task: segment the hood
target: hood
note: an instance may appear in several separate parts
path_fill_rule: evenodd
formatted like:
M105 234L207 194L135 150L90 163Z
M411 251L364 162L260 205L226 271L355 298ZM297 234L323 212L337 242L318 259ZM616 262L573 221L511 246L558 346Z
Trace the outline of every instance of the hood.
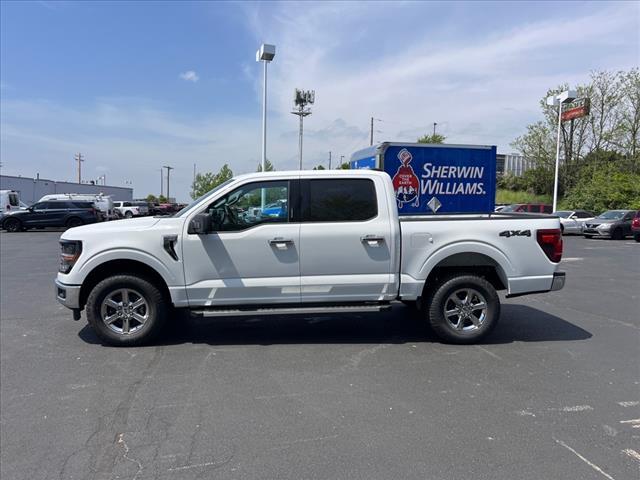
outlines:
M591 219L586 222L592 224L609 224L618 222L622 219L602 219L595 218Z
M153 226L161 220L161 218L155 217L141 217L139 218L125 219L91 224L69 229L61 235L61 239L70 239L81 240L85 235L104 234L109 234L129 232L144 230Z

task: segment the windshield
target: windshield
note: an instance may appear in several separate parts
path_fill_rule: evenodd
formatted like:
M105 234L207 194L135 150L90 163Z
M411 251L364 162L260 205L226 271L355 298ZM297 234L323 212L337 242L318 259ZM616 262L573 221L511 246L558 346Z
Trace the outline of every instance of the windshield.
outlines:
M189 204L174 214L173 217L179 217L183 215L195 205L199 202L204 198L212 193L221 189L234 180L235 179L231 178L211 190L200 196L194 200Z
M568 211L558 211L553 213L553 214L562 218L568 218L572 212Z
M607 211L603 213L596 218L600 219L619 219L623 217L626 212L627 211L621 210L610 210L612 211Z

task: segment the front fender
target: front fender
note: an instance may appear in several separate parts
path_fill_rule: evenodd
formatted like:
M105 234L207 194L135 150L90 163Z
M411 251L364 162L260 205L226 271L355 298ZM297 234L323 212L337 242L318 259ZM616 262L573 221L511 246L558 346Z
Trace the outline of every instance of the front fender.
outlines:
M163 279L168 286L178 285L182 282L161 260L145 251L129 248L115 248L95 253L85 262L75 267L69 275L66 276L65 283L76 284L82 284L88 275L97 267L107 262L115 260L133 260L144 264L154 269Z

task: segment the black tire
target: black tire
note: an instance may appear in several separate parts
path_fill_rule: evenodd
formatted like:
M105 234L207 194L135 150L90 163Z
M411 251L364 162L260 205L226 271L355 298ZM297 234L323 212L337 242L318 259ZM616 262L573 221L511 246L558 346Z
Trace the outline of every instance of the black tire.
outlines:
M124 218L131 218L133 217L133 213L131 211L127 211L124 216L126 217Z
M640 234L634 234L634 239L636 242L640 242Z
M88 322L102 341L108 345L117 346L136 346L152 342L161 332L166 323L169 309L169 303L159 288L146 279L133 274L123 274L106 278L97 284L90 293L86 305L86 314ZM107 326L102 317L102 304L108 296L115 295L123 288L135 293L145 300L146 304L144 307L147 318L140 328L130 333L124 333L124 320L117 320L112 323L112 327ZM123 332L118 332L113 329L121 329Z
M482 278L471 274L463 274L446 278L438 284L430 297L428 309L428 320L435 334L442 340L448 343L461 344L470 344L478 341L489 333L497 324L500 314L500 301L496 290L489 282ZM468 307L476 321L472 321L470 317L457 316L457 324L461 323L461 328L457 328L445 316L445 309L457 308L451 298L455 295L461 301L460 292L466 292L472 306L474 300L484 300L486 309ZM480 312L480 319L475 313Z
M22 223L19 219L15 218L9 218L5 220L3 224L3 228L8 232L12 232L13 233L18 232L23 230L23 226Z
M624 237L623 230L620 228L615 228L611 235L611 239L614 240L620 240L624 239Z
M71 217L66 221L65 226L68 228L72 228L81 226L83 223L82 219L78 217Z

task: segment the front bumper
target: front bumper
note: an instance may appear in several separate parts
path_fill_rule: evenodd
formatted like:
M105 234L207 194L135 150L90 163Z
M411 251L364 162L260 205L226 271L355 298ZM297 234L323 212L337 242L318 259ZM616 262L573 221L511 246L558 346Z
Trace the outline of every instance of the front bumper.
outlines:
M63 305L68 308L75 310L80 310L80 295L81 285L69 285L59 282L56 278L55 283L56 295L56 299Z
M582 230L583 235L584 234L591 235L606 236L610 236L612 230L611 227L607 228L595 227L590 227L584 226Z

